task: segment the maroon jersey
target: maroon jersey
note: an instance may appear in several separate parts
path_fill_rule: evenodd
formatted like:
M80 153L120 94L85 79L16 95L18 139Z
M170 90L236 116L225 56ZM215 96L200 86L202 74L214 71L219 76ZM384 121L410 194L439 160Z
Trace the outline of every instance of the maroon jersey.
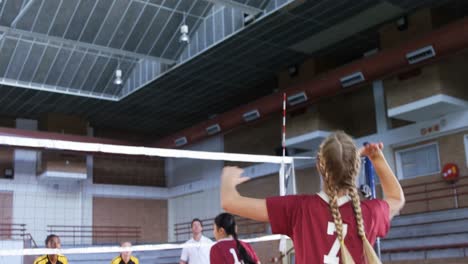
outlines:
M340 263L340 244L336 237L335 227L328 203L329 200L325 192L314 195L300 195L277 197L272 197L267 199L267 206L269 218L273 233L287 235L293 240L295 248L296 260L297 264L319 263L336 264ZM366 235L370 243L374 244L377 237L382 237L386 235L389 229L390 224L389 209L388 203L380 199L361 201L361 207ZM343 222L343 230L345 234L345 243L356 264L361 263L365 263L363 249L363 243L358 234L357 226L353 209L352 203L347 195L338 199L339 210L341 214Z
M237 249L236 240L230 238L220 240L215 244L211 247L210 256L210 264L239 264L243 263L239 253ZM246 251L256 263L259 262L257 255L249 244L242 241L239 241L242 245L246 250Z

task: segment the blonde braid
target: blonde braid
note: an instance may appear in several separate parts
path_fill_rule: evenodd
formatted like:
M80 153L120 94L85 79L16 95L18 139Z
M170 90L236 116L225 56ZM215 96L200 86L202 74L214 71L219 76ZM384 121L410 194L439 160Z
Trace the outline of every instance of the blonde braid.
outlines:
M368 264L381 264L381 262L367 238L365 232L364 227L364 223L360 203L360 199L356 187L349 188L349 194L352 199L354 211L358 229L358 233L361 238L363 242L363 248L364 254Z
M352 200L358 230L359 235L363 241L367 239L365 233L364 229L364 225L360 203L360 201L356 188L353 187L349 189L349 194Z
M330 209L332 214L336 229L338 240L342 243L344 242L343 231L343 224L337 201L338 199L336 190L329 190L330 204L329 203Z
M326 180L325 192L326 192L330 199L330 203L329 204L336 230L338 240L339 240L340 244L341 258L341 262L344 264L353 264L355 263L344 242L343 229L343 223L339 209L338 202L338 194L336 189L332 188L332 184ZM328 176L324 178L329 179Z
M344 243L343 227L343 223L337 202L338 202L338 192L347 190L352 198L358 232L363 242L364 255L366 256L367 262L369 264L381 263L366 236L360 203L359 196L355 186L356 179L359 174L361 163L359 151L351 137L342 131L338 131L328 136L322 143L317 156L319 162L318 167L319 171L323 177L324 183L324 190L330 199L330 208L336 228L337 237L341 244L341 263L346 264L351 264L355 262L349 253Z

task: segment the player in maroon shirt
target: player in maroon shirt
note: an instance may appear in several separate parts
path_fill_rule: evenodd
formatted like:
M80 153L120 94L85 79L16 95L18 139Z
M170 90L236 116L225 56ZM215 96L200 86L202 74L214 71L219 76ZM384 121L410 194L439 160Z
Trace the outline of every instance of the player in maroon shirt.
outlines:
M397 179L387 163L382 152L383 143L369 144L359 150L350 136L342 132L336 132L328 136L321 145L317 157L316 166L323 180L322 192L315 195L302 195L275 197L264 199L257 199L241 196L235 187L249 179L242 176L243 170L236 167L226 167L223 171L221 187L221 205L227 211L245 217L261 221L270 222L273 233L285 234L292 238L295 248L297 264L322 263L329 264L372 263L381 263L372 247L377 237L382 237L386 235L389 229L391 219L401 210L405 201L402 189ZM379 178L385 198L361 202L357 190L356 185L361 163L360 156L366 156L370 159Z
M242 241L238 240L234 216L228 213L221 213L215 218L214 223L213 233L217 242L217 243L213 245L210 251L210 263L215 264L259 264L260 262L253 248L248 244Z

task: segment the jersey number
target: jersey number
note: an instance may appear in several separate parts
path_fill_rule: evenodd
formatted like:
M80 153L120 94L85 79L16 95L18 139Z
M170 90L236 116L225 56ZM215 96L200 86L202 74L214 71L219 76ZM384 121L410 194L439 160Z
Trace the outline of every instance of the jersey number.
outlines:
M234 260L234 264L242 264L239 260L236 253L235 249L232 248L231 247L229 251L232 255Z
M340 249L340 242L337 237L331 249L328 254L324 256L324 264L339 264L339 259L337 256ZM336 231L336 227L334 223L332 222L328 222L328 226L327 231L328 235L333 235ZM346 237L347 231L347 224L343 224L343 236Z

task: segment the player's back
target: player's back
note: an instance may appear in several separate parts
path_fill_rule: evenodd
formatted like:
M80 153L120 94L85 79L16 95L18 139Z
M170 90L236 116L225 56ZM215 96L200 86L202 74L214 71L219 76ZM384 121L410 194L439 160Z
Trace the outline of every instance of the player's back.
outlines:
M235 240L231 238L226 238L228 239L223 239L218 241L217 243L213 245L211 249L210 256L211 263L235 264L241 263L241 257L237 248L237 244ZM242 241L239 241L246 251L251 257L253 261L258 262L259 260L251 246L249 244Z
M269 216L273 232L285 234L291 237L294 241L296 257L299 263L319 263L328 260L328 262L338 261L340 249L340 244L336 236L336 229L328 202L328 197L323 192L315 195L301 195L289 196L282 198L272 198L268 199L268 206ZM389 226L389 211L388 206L385 201L379 200L374 200L370 201L361 201L361 208L366 235L372 245L375 241L377 236L383 236L387 233ZM363 243L361 238L359 237L353 205L349 197L346 196L338 199L339 209L343 223L343 233L347 247L356 263L364 263L363 254Z

